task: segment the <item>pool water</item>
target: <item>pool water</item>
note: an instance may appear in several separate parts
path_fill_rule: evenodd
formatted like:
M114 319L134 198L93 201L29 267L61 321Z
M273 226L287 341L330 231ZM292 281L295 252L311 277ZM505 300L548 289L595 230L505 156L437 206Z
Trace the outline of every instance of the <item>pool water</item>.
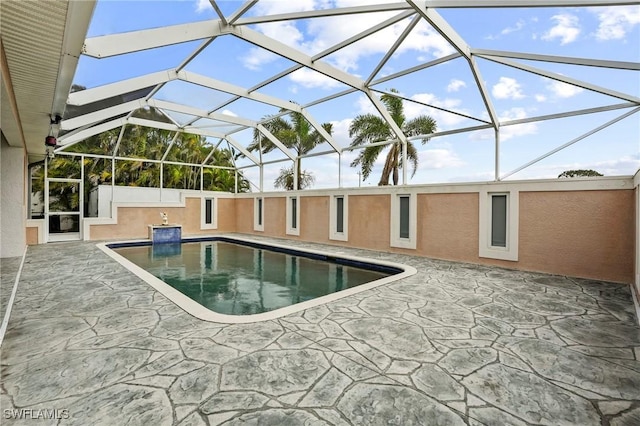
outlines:
M116 252L203 306L217 313L233 315L248 315L271 311L386 277L393 274L327 261L308 258L298 254L289 254L222 241L202 241L178 244L162 244L115 248Z

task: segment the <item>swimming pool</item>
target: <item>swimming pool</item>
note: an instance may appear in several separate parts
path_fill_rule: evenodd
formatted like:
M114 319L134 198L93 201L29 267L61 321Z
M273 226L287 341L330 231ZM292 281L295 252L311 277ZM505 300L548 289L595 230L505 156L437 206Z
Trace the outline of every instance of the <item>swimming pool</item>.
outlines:
M413 274L416 269L403 265L347 256L337 256L326 253L295 249L280 245L269 245L251 240L225 237L184 239L182 244L159 244L151 245L148 241L99 244L100 248L188 312L196 317L212 321L237 322L250 322L275 318L321 304Z

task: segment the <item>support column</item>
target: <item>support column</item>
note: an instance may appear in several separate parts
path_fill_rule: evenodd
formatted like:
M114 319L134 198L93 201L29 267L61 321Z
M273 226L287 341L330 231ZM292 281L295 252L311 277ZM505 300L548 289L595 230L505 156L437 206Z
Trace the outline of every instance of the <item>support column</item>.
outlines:
M496 129L495 127L495 157L494 162L495 160L494 167L495 174L494 179L496 181L500 181L500 131L498 126Z
M407 154L407 146L408 142L403 140L402 145L402 163L403 167L402 169L403 173L402 178L402 184L405 185L407 184Z

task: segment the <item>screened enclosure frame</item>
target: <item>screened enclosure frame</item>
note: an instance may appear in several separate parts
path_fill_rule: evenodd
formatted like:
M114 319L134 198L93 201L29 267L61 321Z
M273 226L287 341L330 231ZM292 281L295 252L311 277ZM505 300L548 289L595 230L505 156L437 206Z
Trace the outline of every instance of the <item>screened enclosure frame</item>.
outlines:
M476 48L456 31L440 13L438 9L584 7L639 5L639 1L571 0L409 0L390 3L286 13L266 16L246 16L260 1L248 0L232 14L224 15L216 0L209 0L217 19L87 38L79 54L100 59L195 41L200 43L173 68L70 93L65 111L53 111L64 119L52 125L52 132L58 135L57 155L69 155L170 164L166 159L170 146L161 159L141 159L117 155L126 125L136 125L175 132L174 140L182 132L216 140L204 162L199 164L179 163L190 167L235 169L236 181L239 170L260 168L260 183L250 182L259 191L264 190L263 171L265 165L291 161L295 172L300 158L338 154L338 186L341 186L342 153L400 142L402 164L407 164L407 142L481 130L493 130L494 181L500 181L620 121L636 115L640 110L640 94L621 92L536 67L530 63L573 65L640 72L640 63ZM395 122L379 97L384 94L403 98L400 94L375 88L382 83L458 59L462 60L476 84L484 109L484 117L474 117L458 110L415 100L410 101L474 121L475 125L408 137ZM613 98L609 104L593 108L576 109L519 119L500 119L477 63L480 59ZM295 64L250 87L244 87L184 69L208 46L219 37L235 38L286 59ZM510 126L608 112L619 112L616 117L513 169L505 172L501 170L501 129ZM356 15L375 12L393 12L393 16L314 55L310 55L253 29L253 25L344 15ZM340 145L322 126L308 109L353 93L363 94L396 136L389 140L353 147ZM265 124L272 116L259 120L222 113L225 107L240 98L278 108L280 117L291 112L300 113L328 144L329 150L298 155L268 130ZM408 19L409 24L379 61L370 74L363 77L341 70L322 59L396 23ZM456 52L387 75L379 73L415 26L422 21L427 22ZM301 104L263 93L260 89L301 69L311 70L343 85L346 89L322 98ZM227 100L205 109L160 99L155 96L166 84L177 81L226 94ZM119 128L120 132L114 151L107 155L67 152L70 147L100 133ZM264 161L260 153L251 152L235 136L245 130L256 132L275 145L283 157ZM212 153L224 142L227 147L250 161L249 165L237 166L234 158L233 167L208 164ZM167 119L162 121L136 117L136 111L150 108L160 111ZM206 119L227 125L231 130L221 131L202 125ZM172 119L169 111L194 117L181 124ZM402 167L401 184L408 184L408 167ZM298 173L294 173L294 185L297 189Z

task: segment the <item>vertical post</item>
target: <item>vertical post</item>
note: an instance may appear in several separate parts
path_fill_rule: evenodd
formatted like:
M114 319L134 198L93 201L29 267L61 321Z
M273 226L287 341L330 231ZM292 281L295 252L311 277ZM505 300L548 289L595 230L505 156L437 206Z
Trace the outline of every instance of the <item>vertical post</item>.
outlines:
M405 140L402 144L402 168L403 172L402 179L402 184L405 185L407 184L407 147L408 141Z
M114 201L115 183L115 159L113 156L111 159L111 204L112 206ZM111 217L111 211L109 214L110 214Z
M234 193L238 194L238 172L236 168L234 171Z
M338 187L341 188L342 188L342 184L341 169L341 152L338 152Z
M294 159L293 172L294 176L293 177L293 190L298 190L298 178L299 170L298 172L299 164L299 159L298 157L295 161Z
M260 192L263 192L264 171L264 166L261 161L260 168L260 173L259 186Z
M161 160L160 165L160 173L159 192L159 200L160 202L162 201L162 197L163 179L163 163Z
M499 127L495 127L495 158L494 162L495 162L494 168L495 172L494 180L499 182L500 178L500 134Z
M200 166L200 191L202 192L204 187L203 184L203 180L204 176L203 172L204 168L203 166Z
M81 173L79 187L79 229L80 239L84 240L83 225L84 214L85 206L84 202L85 202L84 198L85 193L84 188L85 178L84 180L85 174L85 168L84 161L85 157L80 155L81 165Z

